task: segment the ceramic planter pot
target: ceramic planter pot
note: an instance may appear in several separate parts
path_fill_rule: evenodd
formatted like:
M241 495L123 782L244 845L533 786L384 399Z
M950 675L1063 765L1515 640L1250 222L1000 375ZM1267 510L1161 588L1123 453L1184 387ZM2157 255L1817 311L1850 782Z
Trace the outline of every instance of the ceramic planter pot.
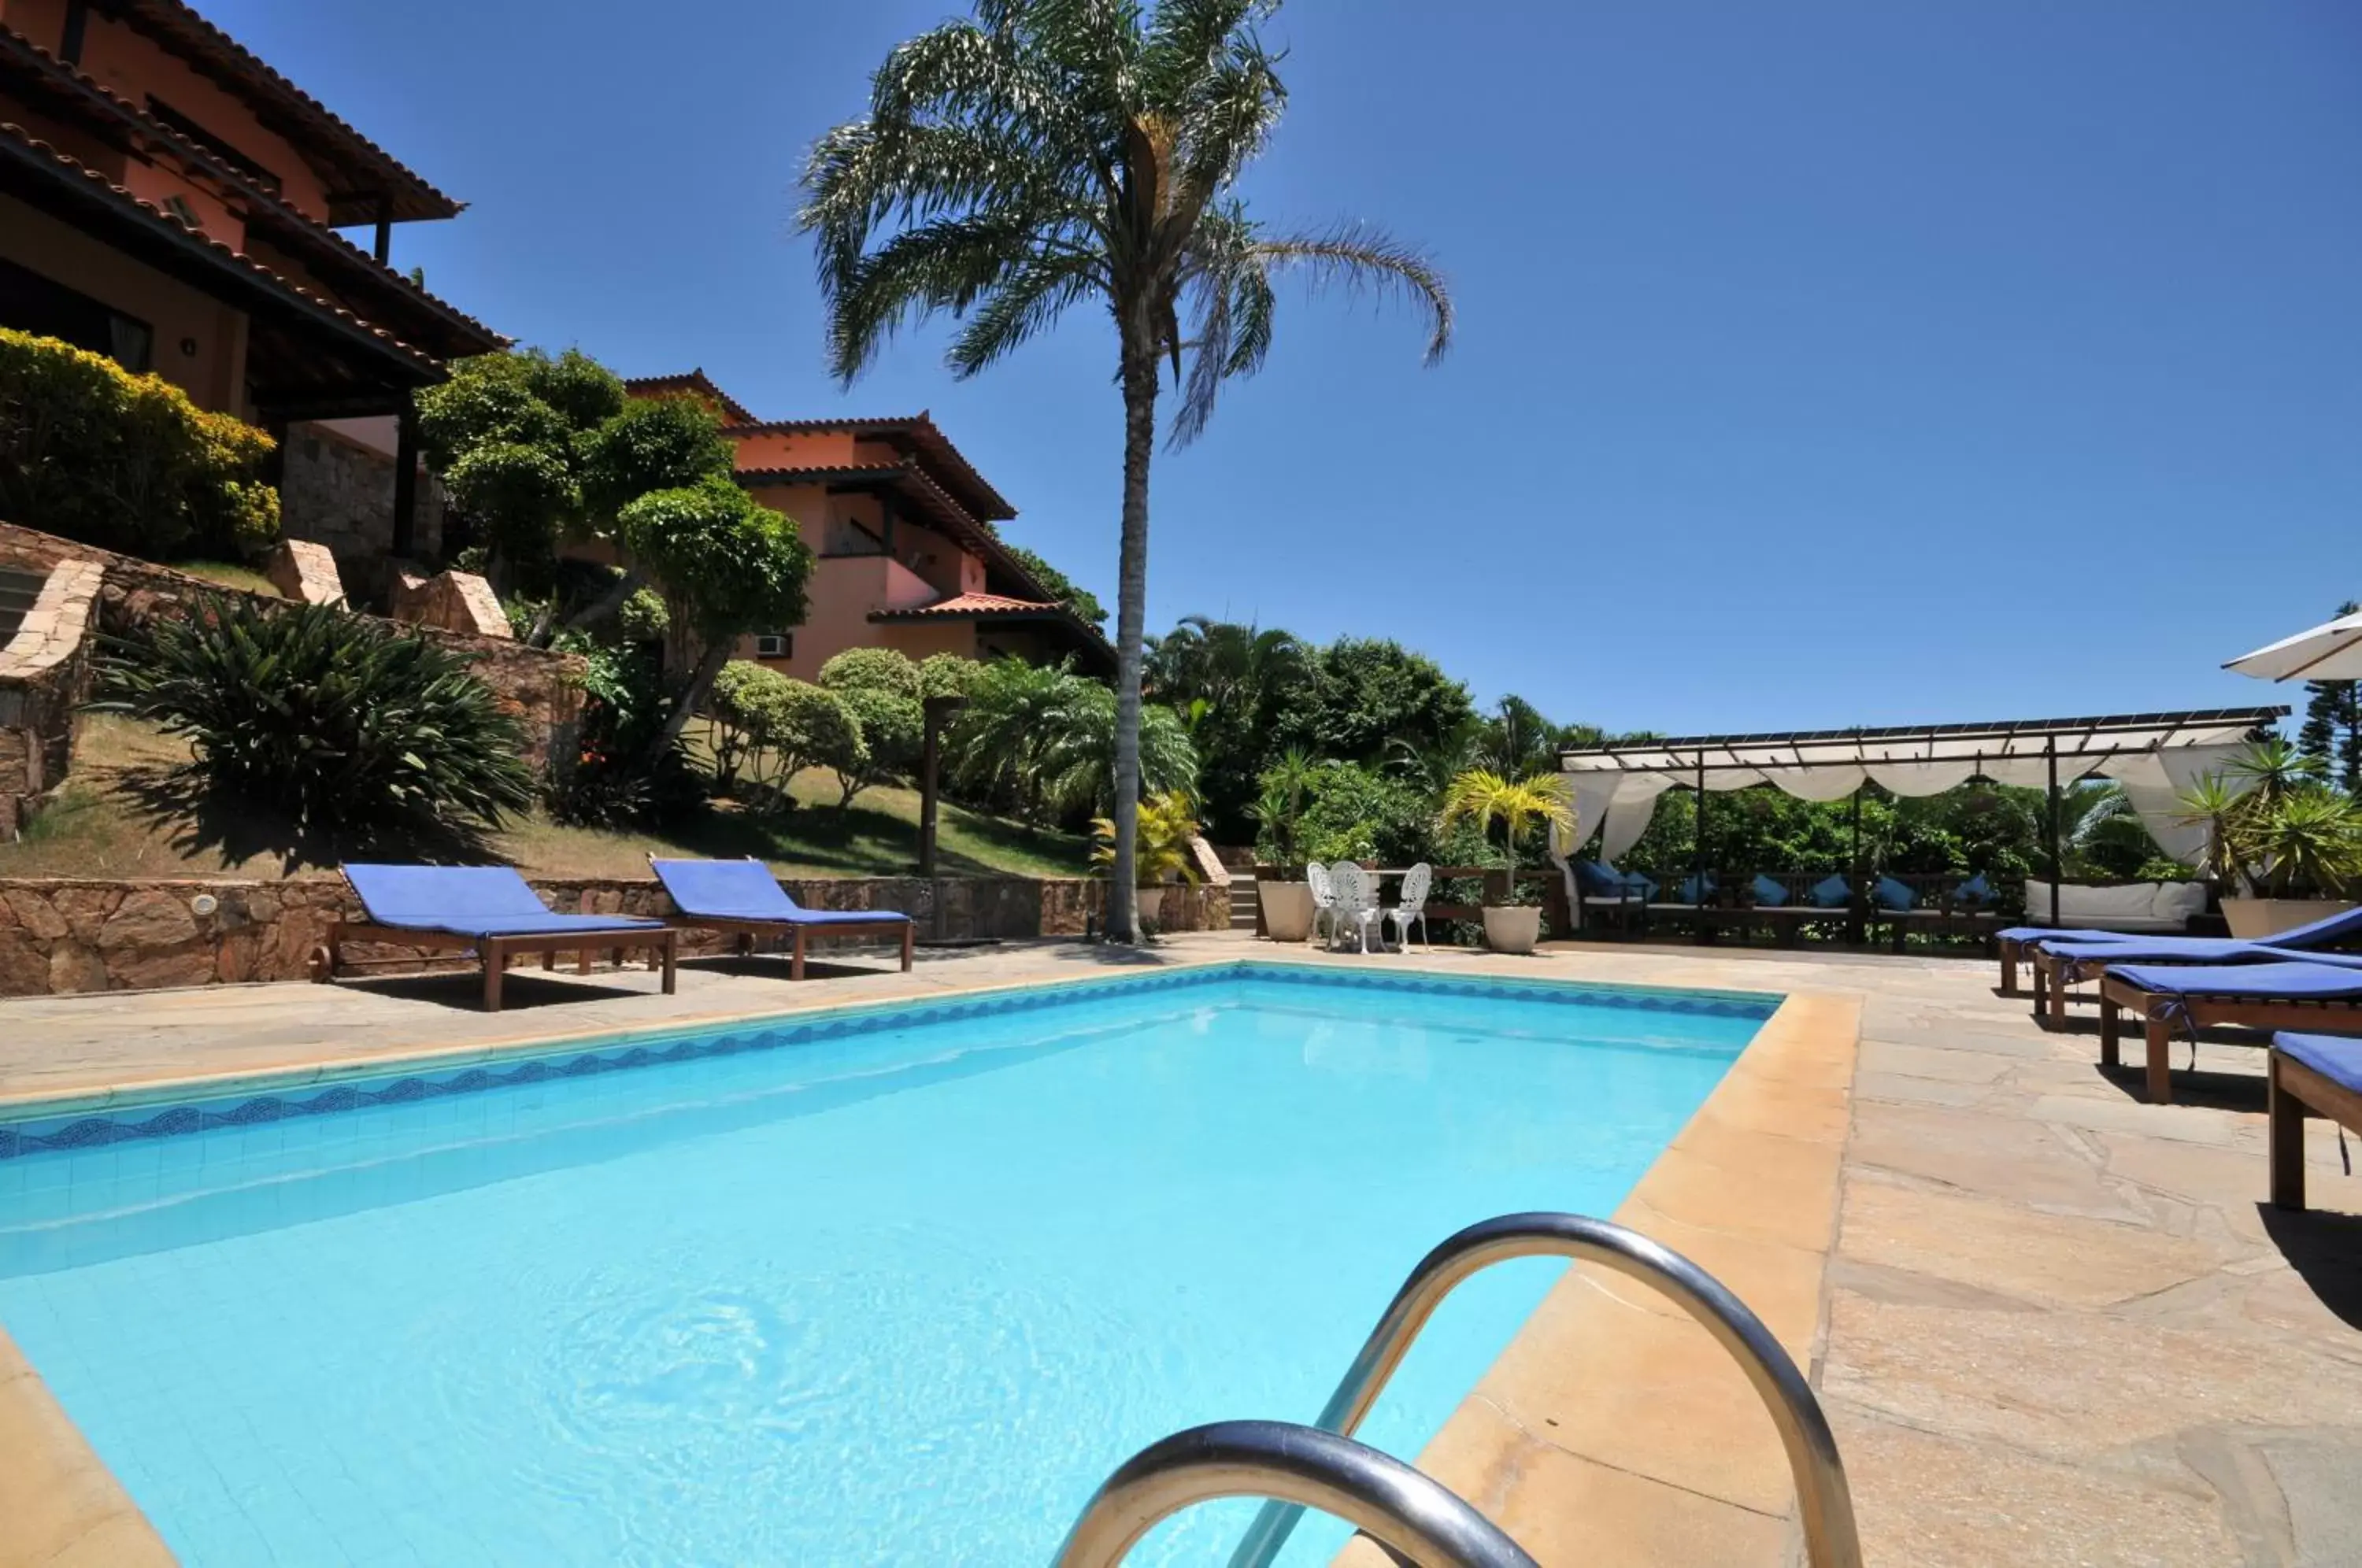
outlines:
M1537 906L1485 907L1481 911L1487 946L1495 951L1507 954L1524 955L1532 953L1540 938L1542 910Z
M2241 898L2224 897L2220 905L2234 937L2245 940L2259 939L2356 908L2354 902L2342 900Z
M1276 943L1304 943L1311 937L1315 907L1310 885L1303 882L1258 881L1256 885L1266 935Z

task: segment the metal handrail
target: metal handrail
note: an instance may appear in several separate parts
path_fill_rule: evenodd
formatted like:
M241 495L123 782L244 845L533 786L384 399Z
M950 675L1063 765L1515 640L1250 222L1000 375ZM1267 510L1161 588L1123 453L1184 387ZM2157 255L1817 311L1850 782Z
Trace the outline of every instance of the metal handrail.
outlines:
M1458 1285L1493 1264L1520 1257L1556 1255L1597 1264L1657 1288L1681 1305L1739 1363L1777 1426L1794 1477L1808 1561L1813 1568L1860 1568L1861 1556L1849 1490L1832 1431L1805 1378L1771 1332L1742 1301L1696 1264L1643 1235L1610 1222L1571 1214L1537 1212L1501 1216L1467 1227L1435 1248L1417 1266L1383 1315L1319 1419L1319 1429L1349 1436L1357 1430L1432 1313ZM1268 1568L1302 1515L1300 1503L1272 1500L1262 1509L1231 1560L1231 1568Z
M1248 1496L1279 1499L1297 1516L1308 1506L1345 1519L1415 1568L1538 1568L1533 1560L1496 1526L1444 1485L1396 1459L1334 1432L1288 1423L1250 1420L1214 1423L1174 1434L1140 1452L1109 1476L1085 1507L1054 1561L1055 1568L1115 1568L1156 1523L1191 1505L1217 1498Z

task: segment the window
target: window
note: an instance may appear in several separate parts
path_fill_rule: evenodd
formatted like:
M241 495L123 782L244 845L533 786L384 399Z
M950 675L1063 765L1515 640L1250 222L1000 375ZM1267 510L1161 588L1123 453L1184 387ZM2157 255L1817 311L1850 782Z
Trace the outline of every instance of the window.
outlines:
M108 356L132 372L145 372L152 367L153 326L142 320L118 313L98 301L41 275L0 259L0 324L17 330L59 338L85 349Z
M760 658L792 658L792 635L788 633L759 634L756 637L756 656Z

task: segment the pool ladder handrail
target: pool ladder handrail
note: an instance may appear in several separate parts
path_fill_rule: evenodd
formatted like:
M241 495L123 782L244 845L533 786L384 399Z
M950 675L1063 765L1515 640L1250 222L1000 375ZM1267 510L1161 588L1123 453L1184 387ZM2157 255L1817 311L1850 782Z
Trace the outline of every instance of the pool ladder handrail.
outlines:
M1308 1506L1347 1520L1412 1568L1539 1568L1507 1534L1447 1487L1402 1461L1335 1432L1291 1423L1242 1420L1213 1423L1175 1433L1142 1451L1113 1472L1087 1505L1054 1559L1055 1568L1117 1568L1134 1546L1161 1520L1197 1503L1228 1497L1261 1497L1298 1515Z
M1596 1264L1656 1288L1683 1308L1738 1361L1776 1423L1794 1478L1807 1562L1814 1568L1860 1568L1861 1555L1849 1489L1833 1433L1809 1384L1774 1336L1742 1301L1698 1265L1644 1235L1608 1221L1564 1213L1531 1212L1502 1216L1469 1226L1437 1246L1418 1264L1384 1314L1319 1417L1319 1429L1349 1437L1358 1429L1433 1312L1459 1284L1496 1264L1522 1257L1554 1255ZM1304 1499L1268 1500L1231 1559L1230 1568L1268 1568L1306 1509Z

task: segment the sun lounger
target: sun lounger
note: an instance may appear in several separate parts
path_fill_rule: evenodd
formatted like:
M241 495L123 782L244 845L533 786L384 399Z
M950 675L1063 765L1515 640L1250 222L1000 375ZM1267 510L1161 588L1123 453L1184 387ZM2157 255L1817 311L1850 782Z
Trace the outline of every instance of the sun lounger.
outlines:
M2117 940L2116 933L2036 926L2022 926L2003 929L1994 934L2001 966L2000 985L2001 995L2018 995L2017 981L2018 966L2021 961L2029 961L2035 945L2045 939L2090 940Z
M2279 960L2225 965L2169 966L2128 964L2108 966L2100 979L2102 1062L2110 1066L2119 1065L2119 1011L2129 1009L2143 1021L2146 1034L2147 1094L2154 1103L2169 1103L2171 1095L2167 1053L2174 1029L2228 1025L2258 1029L2362 1028L2362 960L2289 953L2271 955Z
M2362 1134L2362 1038L2283 1032L2275 1036L2268 1061L2269 1092L2269 1190L2272 1206L2285 1210L2305 1208L2303 1121L2309 1114L2326 1118Z
M2272 1206L2277 1209L2302 1209L2305 1205L2305 1117L2327 1117L2347 1132L2362 1134L2362 1041L2341 1034L2298 1034L2283 1031L2272 1037Z
M663 991L675 991L678 933L659 921L614 915L561 915L551 912L516 870L508 867L443 867L414 865L346 865L340 868L366 913L363 921L337 920L312 957L312 978L325 982L336 977L344 944L358 942L476 952L483 966L483 1003L487 1011L500 1010L505 965L516 954L541 954L547 968L558 951L574 951L581 972L587 972L593 951L611 950L620 964L623 951L646 948L661 967Z
M812 911L797 903L762 863L756 861L667 860L651 857L650 865L679 912L671 921L672 925L735 933L742 953L750 952L756 936L790 936L790 980L804 979L808 939L814 934L833 937L900 935L901 970L909 971L912 963L916 925L907 914L891 911Z
M2066 987L2091 976L2107 962L2213 965L2270 961L2286 957L2291 952L2307 955L2362 942L2362 910L2344 911L2259 940L2162 934L2081 932L2036 935L2022 944L2021 954L2032 963L2035 1017L2055 1028L2065 1021Z

